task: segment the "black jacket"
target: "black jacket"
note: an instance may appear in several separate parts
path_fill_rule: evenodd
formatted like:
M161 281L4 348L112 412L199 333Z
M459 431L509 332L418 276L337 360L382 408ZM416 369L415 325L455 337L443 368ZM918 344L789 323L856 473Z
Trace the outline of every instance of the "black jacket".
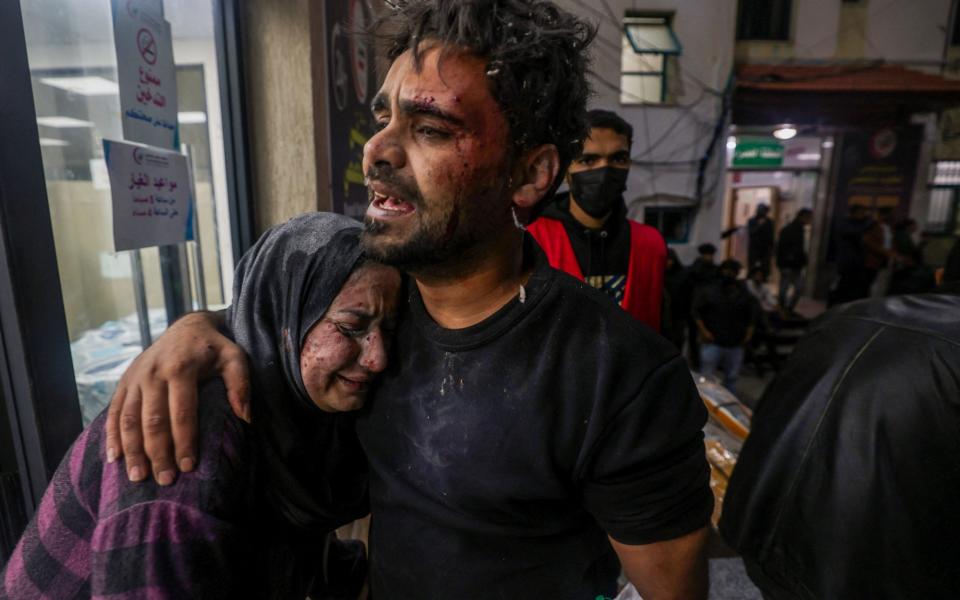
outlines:
M960 375L960 295L955 292L904 296L854 303L831 312L813 326L763 396L725 498L720 530L726 540L744 556L748 572L769 599L843 599L960 598Z
M748 251L750 266L755 266L754 261L768 261L774 249L774 228L773 221L767 217L761 221L758 217L754 217L748 220Z
M777 246L776 257L777 267L781 269L801 269L805 267L808 260L805 249L804 225L799 219L795 219L781 230Z

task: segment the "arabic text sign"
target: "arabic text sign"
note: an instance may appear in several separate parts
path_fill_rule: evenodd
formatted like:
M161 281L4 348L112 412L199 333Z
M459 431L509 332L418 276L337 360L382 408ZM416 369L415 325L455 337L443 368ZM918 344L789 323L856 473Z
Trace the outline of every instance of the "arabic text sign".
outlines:
M112 0L123 132L125 139L164 148L179 149L179 136L177 118L177 92L170 26L156 11L154 3L144 0Z
M739 140L734 151L733 167L781 167L784 157L784 149L782 144L775 140L762 138L746 138Z
M104 153L109 175L113 208L113 227L116 251L179 243L193 239L193 204L187 158L183 155L175 152L104 139Z

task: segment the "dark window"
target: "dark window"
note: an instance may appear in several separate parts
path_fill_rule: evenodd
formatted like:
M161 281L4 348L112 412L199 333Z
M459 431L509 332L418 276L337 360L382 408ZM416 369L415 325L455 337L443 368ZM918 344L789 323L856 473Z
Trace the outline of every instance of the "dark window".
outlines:
M647 207L644 211L644 223L654 227L661 233L667 243L685 243L689 242L689 237L694 209L686 206L680 207L673 206L669 207Z
M792 0L740 0L739 4L737 24L737 40L790 40L790 25L792 10Z

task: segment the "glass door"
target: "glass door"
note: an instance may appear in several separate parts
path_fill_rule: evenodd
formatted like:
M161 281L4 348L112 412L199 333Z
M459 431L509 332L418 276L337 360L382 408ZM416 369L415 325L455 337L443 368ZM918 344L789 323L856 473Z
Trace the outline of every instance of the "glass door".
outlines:
M111 199L103 152L102 138L122 139L111 0L25 0L0 3L0 244L0 569L41 497L47 482L78 433L106 404L123 369L144 346L137 309L143 307L143 327L157 336L174 312L229 304L233 262L250 244L252 233L244 131L242 62L239 50L238 0L119 0L123 3L148 2L171 23L181 142L193 168L195 242L140 251L142 269L133 268L130 253L113 251ZM143 303L137 302L135 276L142 271Z
M94 418L107 404L121 373L146 344L141 333L146 318L152 338L167 326L168 318L192 309L221 307L229 303L233 262L217 49L215 41L213 0L164 0L163 15L171 25L176 73L180 138L193 163L198 241L167 249L149 248L140 251L147 313L136 308L137 267L129 252L113 252L110 190L102 139L123 140L111 0L21 0L21 8L53 234L76 381L84 425Z

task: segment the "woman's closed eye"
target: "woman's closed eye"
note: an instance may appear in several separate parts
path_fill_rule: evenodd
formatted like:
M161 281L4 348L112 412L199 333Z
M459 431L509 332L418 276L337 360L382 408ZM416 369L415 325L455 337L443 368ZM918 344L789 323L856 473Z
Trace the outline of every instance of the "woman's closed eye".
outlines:
M343 321L334 323L340 333L349 337L359 337L363 335L367 332L368 326L362 323L356 323L342 322Z

